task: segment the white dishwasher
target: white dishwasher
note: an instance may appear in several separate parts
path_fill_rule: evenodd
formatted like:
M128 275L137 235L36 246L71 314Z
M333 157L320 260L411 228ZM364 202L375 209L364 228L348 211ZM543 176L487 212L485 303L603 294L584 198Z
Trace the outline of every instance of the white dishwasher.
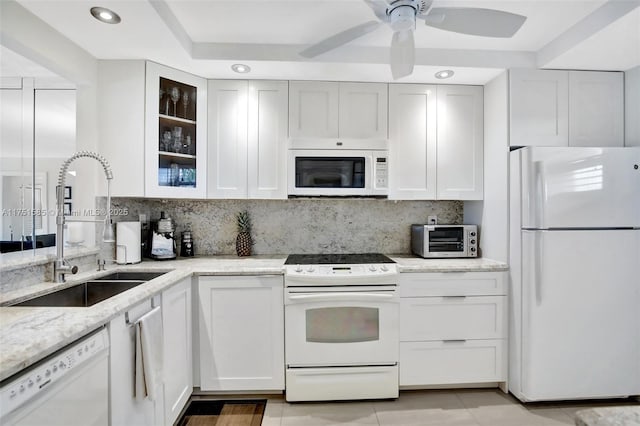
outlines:
M107 330L102 329L69 345L25 371L9 379L0 385L0 423L4 426L73 426L108 426L109 421L108 398L108 365L109 343Z

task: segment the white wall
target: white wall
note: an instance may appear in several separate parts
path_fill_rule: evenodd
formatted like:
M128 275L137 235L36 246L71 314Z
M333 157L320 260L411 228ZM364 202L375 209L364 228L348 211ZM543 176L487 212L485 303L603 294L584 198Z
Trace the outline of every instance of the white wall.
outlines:
M63 36L13 0L1 0L0 5L0 44L39 64L75 84L77 91L76 144L77 150L97 151L98 143L97 84L98 76L96 58ZM80 161L75 168L81 178L76 183L74 198L74 208L85 209L95 208L95 197L97 193L96 177L103 174L102 168L94 161ZM93 245L93 237L85 243Z
M508 98L508 73L504 72L484 86L484 201L469 201L464 203L464 223L479 225L481 256L508 263L508 159L509 155Z
M640 66L637 66L625 72L625 146L640 146Z

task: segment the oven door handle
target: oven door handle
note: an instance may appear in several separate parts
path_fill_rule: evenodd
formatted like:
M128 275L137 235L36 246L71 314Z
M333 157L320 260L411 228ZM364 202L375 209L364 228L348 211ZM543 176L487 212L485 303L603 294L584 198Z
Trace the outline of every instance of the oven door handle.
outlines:
M355 302L380 301L393 299L396 295L387 293L369 293L347 292L341 292L339 293L327 293L305 294L296 294L288 296L288 300L293 301L353 301Z

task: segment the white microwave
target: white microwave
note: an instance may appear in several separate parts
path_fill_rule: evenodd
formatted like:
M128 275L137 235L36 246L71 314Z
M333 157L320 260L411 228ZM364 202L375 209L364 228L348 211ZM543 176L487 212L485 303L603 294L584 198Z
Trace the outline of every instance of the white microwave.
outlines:
M376 196L383 197L388 195L388 150L357 150L339 149L335 150L297 149L290 149L288 157L288 195L293 196Z

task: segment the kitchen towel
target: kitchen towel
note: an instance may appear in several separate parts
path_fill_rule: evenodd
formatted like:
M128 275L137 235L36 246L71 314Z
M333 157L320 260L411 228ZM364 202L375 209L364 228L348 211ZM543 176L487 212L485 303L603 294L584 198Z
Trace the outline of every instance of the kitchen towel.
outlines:
M147 397L151 400L155 400L156 394L156 388L162 377L163 352L162 329L161 312L160 307L156 307L138 319L135 324L136 335L135 370L135 396L142 399Z

